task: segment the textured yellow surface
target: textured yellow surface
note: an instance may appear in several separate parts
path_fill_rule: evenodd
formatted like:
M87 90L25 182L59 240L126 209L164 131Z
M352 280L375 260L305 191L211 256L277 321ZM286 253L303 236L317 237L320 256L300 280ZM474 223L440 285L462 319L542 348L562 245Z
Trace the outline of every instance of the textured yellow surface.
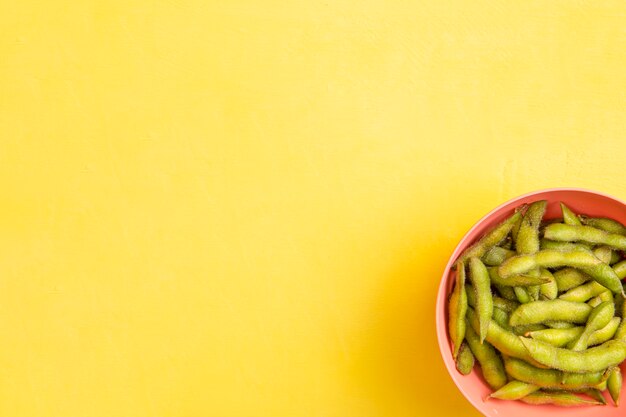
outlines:
M442 364L435 339L434 298L442 269L456 242L479 217L504 200L530 190L563 185L594 188L626 199L623 180L626 130L626 3L622 1L238 1L22 1L0 3L0 415L11 417L107 417L478 416L453 385Z

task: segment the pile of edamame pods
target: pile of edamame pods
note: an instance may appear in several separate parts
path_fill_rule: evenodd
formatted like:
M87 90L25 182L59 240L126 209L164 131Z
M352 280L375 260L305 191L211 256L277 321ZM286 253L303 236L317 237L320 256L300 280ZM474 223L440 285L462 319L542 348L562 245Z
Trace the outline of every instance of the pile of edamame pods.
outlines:
M484 379L493 391L489 397L502 400L517 400L530 404L552 404L560 406L583 406L607 404L604 394L607 390L615 405L619 405L622 377L619 366L626 358L626 306L623 280L626 276L626 262L621 251L626 251L626 227L613 219L588 217L574 212L561 202L562 219L544 220L548 201L542 200L518 207L512 215L489 231L462 253L455 264L455 284L449 297L448 314L448 329L457 370L466 376L478 361Z

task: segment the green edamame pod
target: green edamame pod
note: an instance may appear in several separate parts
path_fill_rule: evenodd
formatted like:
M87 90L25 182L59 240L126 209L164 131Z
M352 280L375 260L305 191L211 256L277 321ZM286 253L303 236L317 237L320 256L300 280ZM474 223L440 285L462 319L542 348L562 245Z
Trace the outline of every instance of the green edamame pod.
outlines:
M613 269L616 275L619 279L623 279L626 278L626 260L623 260L614 265L613 264Z
M563 217L563 221L565 224L574 225L581 225L581 222L579 218L562 202L561 201L560 205L562 212Z
M529 324L527 325L523 325L517 326L511 329L512 332L517 335L520 336L526 335L534 331L542 330L546 329L546 326L542 324Z
M471 326L467 326L466 335L466 339L470 348L476 359L480 364L483 376L491 388L496 390L507 384L507 379L502 361L495 349L488 342L486 343L482 342Z
M614 402L615 406L619 406L620 395L621 391L622 383L622 376L620 368L616 366L611 372L607 381L607 387L611 396L611 397Z
M514 251L503 248L499 246L495 246L488 250L482 258L483 264L490 266L498 266L507 259L515 255Z
M626 343L617 340L613 340L606 342L601 345L579 352L555 347L549 344L529 338L520 337L520 339L528 351L529 355L536 361L548 367L568 372L576 373L599 372L610 367L616 366L626 359Z
M478 241L463 252L458 261L466 262L470 257L482 257L488 250L502 242L507 236L516 222L521 219L525 205L523 205L508 218L487 233Z
M550 328L542 330L532 331L525 336L548 343L556 347L563 347L570 343L581 335L584 329L585 328L581 326L565 329L552 329Z
M513 287L514 292L518 301L523 304L533 301L531 297L525 288L517 286L518 287Z
M550 404L565 407L595 405L602 405L594 400L587 400L568 392L556 391L547 392L537 391L519 400L528 404L537 405Z
M553 275L556 281L559 292L564 292L579 286L592 279L590 276L581 271L577 269L567 267L569 268L564 268L553 273Z
M494 284L495 288L502 298L512 301L516 301L517 303L517 299L514 291L511 287Z
M611 260L613 257L613 251L610 247L606 246L600 246L592 250L594 254L594 255L603 262L609 264L611 264Z
M540 387L534 385L519 381L514 380L509 382L498 390L489 395L488 398L494 398L504 400L516 400L524 397L540 389Z
M466 342L463 342L459 350L458 354L456 358L456 367L459 372L463 375L468 375L472 370L474 366L475 360L474 356Z
M492 319L497 323L503 328L509 331L511 331L512 330L508 324L509 315L505 311L500 309L494 306L493 311Z
M449 300L448 313L448 329L453 348L453 359L457 357L461 344L465 336L466 324L465 318L467 310L467 295L465 289L465 266L461 261L457 266L455 286Z
M594 308L596 307L603 302L608 301L614 302L614 298L612 293L608 290L601 293L593 298L587 302L587 304ZM621 298L621 295L618 296Z
M591 243L603 245L622 250L626 249L626 236L620 234L610 233L591 226L577 226L558 223L547 225L543 234L546 239L558 241L583 241Z
M617 263L623 259L622 253L618 251L614 250L613 249L611 253L610 264L613 265Z
M594 388L589 388L584 390L580 391L580 393L587 395L597 402L602 405L606 405L606 400L603 395L598 389Z
M595 281L591 281L587 283L572 289L563 294L559 296L559 299L565 300L567 301L584 302L602 293L607 291L607 288Z
M489 327L486 340L488 342L504 355L522 359L537 366L542 367L542 365L532 359L524 346L521 342L518 336L504 329L494 321L492 321ZM475 332L479 327L478 319L476 314L472 308L468 308L467 317L470 324Z
M494 308L496 307L508 313L509 314L519 307L520 304L518 302L507 299L502 298L497 296L493 298L493 304Z
M583 332L580 336L569 344L568 348L575 351L581 351L587 349L589 337L592 333L605 327L610 322L614 315L614 306L613 302L607 301L594 308L589 316Z
M531 255L520 255L509 258L498 267L498 273L503 279L515 275L524 274L538 267L543 267L547 268L552 267L568 266L582 269L586 273L599 283L615 293L623 293L623 289L620 281L612 268L595 257L592 253L581 251L562 252L554 250L543 250ZM549 226L555 226L560 224L554 224Z
M547 200L541 200L532 203L529 207L522 219L515 241L515 245L517 253L522 254L533 254L539 250L539 227L547 206Z
M476 292L474 288L470 283L466 283L465 287L466 291L467 301L468 306L473 307L471 308L476 308Z
M539 300L540 290L540 285L532 285L526 287L526 291L532 301L537 301Z
M591 334L588 340L588 345L589 347L601 344L613 338L618 328L621 321L620 317L613 317L606 326L596 331Z
M542 268L540 277L548 281L540 286L540 294L546 299L550 300L555 299L558 295L558 286L556 280L551 272L544 268Z
M625 343L626 343L626 319L622 319L622 320L617 329L613 338L616 340L619 340Z
M556 299L555 300L539 301L531 302L520 306L511 314L509 322L510 326L515 326L527 324L542 323L548 321L564 321L578 323L585 323L593 308L584 303L580 303Z
M536 276L526 275L516 275L505 278L500 277L497 266L488 268L490 280L494 285L505 286L532 286L544 284L550 281L547 275L540 275Z
M596 218L580 215L583 224L602 230L609 233L617 234L626 235L626 227L619 222L615 220L608 218Z
M489 274L487 269L480 259L472 256L469 261L469 278L474 288L476 296L476 313L477 311L480 326L479 333L481 343L483 342L486 336L493 312L493 302Z
M513 379L538 386L545 389L565 389L572 390L589 388L593 388L605 381L609 376L606 371L587 373L570 373L552 369L542 369L534 366L522 360L510 357L506 357L504 361L506 371Z
M550 320L543 323L550 328L557 329L567 329L571 328L576 327L576 325L572 323L563 321L557 321Z
M581 251L591 251L591 247L592 245L585 243L580 242L576 243L572 242L565 242L555 241L543 238L540 242L540 249L543 250L549 249L561 251L572 251L576 250Z

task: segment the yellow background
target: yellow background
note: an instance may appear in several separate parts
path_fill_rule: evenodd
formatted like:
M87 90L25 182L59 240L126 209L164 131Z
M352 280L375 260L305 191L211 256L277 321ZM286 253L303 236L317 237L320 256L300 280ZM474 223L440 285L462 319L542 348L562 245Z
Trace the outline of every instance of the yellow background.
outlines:
M623 176L626 157L626 2L620 1L264 1L170 0L62 1L0 1L0 415L10 417L323 417L478 416L452 383L442 363L435 339L434 300L442 269L457 241L479 217L504 200L534 189L564 185L594 188L626 199Z

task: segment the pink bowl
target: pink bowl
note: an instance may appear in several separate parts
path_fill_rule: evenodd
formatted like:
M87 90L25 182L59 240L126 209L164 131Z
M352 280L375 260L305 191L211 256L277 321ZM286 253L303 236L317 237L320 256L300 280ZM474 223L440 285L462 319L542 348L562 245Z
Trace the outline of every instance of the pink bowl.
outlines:
M607 394L608 405L604 406L578 407L564 408L553 406L535 406L516 401L484 400L491 391L475 368L469 376L463 376L457 371L452 357L447 322L447 296L452 288L455 275L451 268L455 260L465 249L490 228L512 214L515 208L522 204L544 199L548 201L546 219L562 216L559 203L563 202L575 212L593 216L609 217L626 224L626 204L611 196L593 191L574 188L556 188L533 192L513 199L492 210L475 224L460 241L446 265L439 288L436 305L436 325L439 347L446 366L456 385L473 406L486 416L511 417L546 416L591 417L624 417L626 413L626 383L622 390L620 406L615 407ZM626 364L622 364L622 372L626 374Z

